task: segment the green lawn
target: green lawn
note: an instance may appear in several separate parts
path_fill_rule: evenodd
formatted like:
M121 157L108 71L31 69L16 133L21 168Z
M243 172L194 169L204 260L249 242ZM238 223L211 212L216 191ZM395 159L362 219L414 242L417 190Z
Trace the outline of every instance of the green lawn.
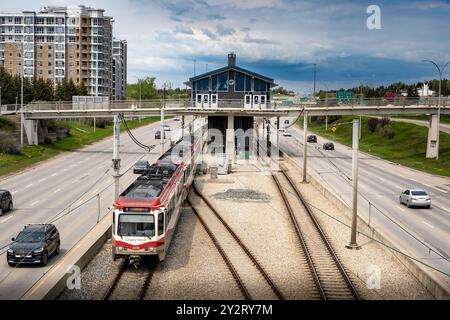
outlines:
M369 132L367 123L369 118L363 118L362 133L362 138L360 144L360 149L365 152L381 157L390 161L423 171L444 176L450 176L450 134L441 133L440 139L440 160L425 159L428 133L428 128L411 124L396 122L391 122L391 126L395 131L395 137L391 139L383 138L374 133ZM325 125L313 122L309 126L309 130L319 135L340 143L351 146L352 142L352 123L339 125L341 123L347 123L352 121L353 117L348 116L340 119L335 123L329 126L330 130L334 125L337 129L335 134L331 130L325 131Z
M16 155L0 153L0 176L15 172L62 153L63 152L72 151L101 140L112 135L113 133L113 126L108 126L105 128L96 128L95 134L93 127L74 122L69 122L64 125L71 129L69 136L65 139L58 141L51 145L31 146L26 146L20 155ZM150 124L159 121L160 117L151 117L140 120L127 121L129 127L132 129ZM123 124L121 130L125 130Z

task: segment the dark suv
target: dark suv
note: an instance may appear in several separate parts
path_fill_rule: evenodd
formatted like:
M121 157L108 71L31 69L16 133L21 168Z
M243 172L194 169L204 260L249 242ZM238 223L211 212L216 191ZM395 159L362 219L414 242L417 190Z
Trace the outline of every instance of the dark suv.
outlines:
M8 211L12 211L13 207L13 205L12 196L10 192L5 190L0 190L0 217L4 212Z
M149 169L150 165L148 161L145 161L141 160L137 162L136 163L133 168L134 175L135 174L142 174Z
M317 143L317 136L313 135L311 135L307 137L307 142L310 143Z
M19 264L39 264L43 266L46 266L50 256L54 254L59 254L60 250L60 236L58 231L54 225L50 224L41 224L37 225L28 225L20 232L16 239L12 239L13 242L10 246L7 252L7 261L10 267Z

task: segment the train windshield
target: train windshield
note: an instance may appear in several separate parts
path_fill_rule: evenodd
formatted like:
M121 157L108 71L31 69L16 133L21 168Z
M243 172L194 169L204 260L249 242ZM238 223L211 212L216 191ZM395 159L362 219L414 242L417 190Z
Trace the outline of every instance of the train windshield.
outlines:
M154 215L148 214L143 215L135 214L119 214L118 231L118 235L121 236L151 237L155 236L155 220Z

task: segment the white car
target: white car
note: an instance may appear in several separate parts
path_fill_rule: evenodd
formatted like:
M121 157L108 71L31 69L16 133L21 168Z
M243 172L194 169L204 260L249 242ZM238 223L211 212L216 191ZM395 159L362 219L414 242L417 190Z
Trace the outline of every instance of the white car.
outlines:
M284 133L285 131L286 133L286 129L282 128L280 128L279 131L280 132Z
M180 117L177 116L176 118L175 116L173 120L176 121L180 121Z
M287 137L291 137L292 135L290 132L286 131L283 133L283 136Z
M409 208L414 206L416 207L420 207L431 208L431 199L427 192L423 190L419 189L413 189L411 190L407 190L403 192L400 196L400 204L404 204Z
M171 131L171 130L170 126L166 125L164 125L164 131Z

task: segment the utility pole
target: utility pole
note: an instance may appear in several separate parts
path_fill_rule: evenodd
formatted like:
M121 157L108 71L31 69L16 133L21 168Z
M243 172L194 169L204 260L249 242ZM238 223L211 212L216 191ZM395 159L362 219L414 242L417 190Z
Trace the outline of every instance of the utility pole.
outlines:
M121 121L116 114L114 117L114 129L113 152L113 158L112 160L114 172L113 176L114 180L114 197L113 201L115 202L119 197L120 193L120 173L121 163L119 145L120 147L120 131Z
M139 87L139 108L141 108L142 93L141 88L141 81L142 80L138 79Z
M353 122L353 139L352 172L352 222L351 239L349 244L345 247L352 250L358 250L362 248L357 244L357 217L358 219L357 211L358 207L357 203L358 191L358 184L359 164L359 160L358 156L359 150L359 127L360 125L359 120L355 119Z
M1 113L2 99L2 88L0 85L0 113Z
M24 119L23 115L24 91L24 67L22 62L22 66L21 85L21 107L20 111L21 117L21 148L25 147L24 146Z
M164 153L165 138L164 123L164 119L165 99L166 87L166 83L164 83L163 92L163 101L161 109L161 152L160 152L162 156Z
M317 68L317 64L314 64L314 88L313 92L314 102L316 98L316 96L315 98L316 92L316 84Z
M441 125L440 121L441 109L441 102L442 82L442 76L445 69L450 63L450 61L445 64L442 68L442 70L438 65L438 64L431 60L423 60L423 62L428 62L433 64L437 68L439 75L439 88L438 109L438 121L436 141L436 149L437 147L436 160L440 159L439 158L440 138L440 129Z
M196 75L196 59L194 59L194 78Z
M303 151L303 183L307 183L307 144L308 124L308 112L304 112L304 132Z

